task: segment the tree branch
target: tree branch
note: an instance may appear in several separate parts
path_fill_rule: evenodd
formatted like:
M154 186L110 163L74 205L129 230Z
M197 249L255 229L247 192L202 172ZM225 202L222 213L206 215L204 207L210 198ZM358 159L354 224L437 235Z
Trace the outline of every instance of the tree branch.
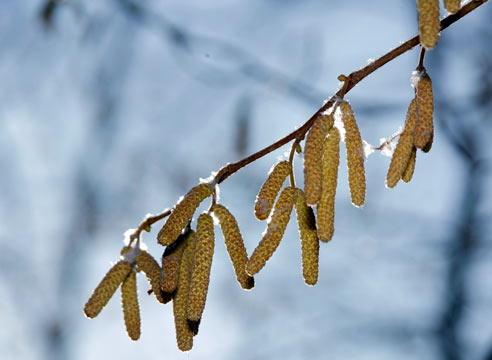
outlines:
M145 230L145 231L149 232L151 227L154 223L159 221L168 216L172 213L170 209L167 209L155 215L148 214L135 230L129 235L130 243L134 241L135 240L137 240L137 245L140 240L140 236L141 232Z
M215 178L218 184L219 184L242 168L286 144L295 139L301 141L318 116L333 105L338 97L341 97L347 93L361 81L369 75L389 62L410 50L419 44L419 36L417 35L402 44L361 69L353 72L347 76L348 80L343 88L336 93L304 123L301 127L261 150L235 163L229 164L220 169ZM483 4L490 0L474 0L465 5L456 13L448 16L441 21L440 29L442 31Z

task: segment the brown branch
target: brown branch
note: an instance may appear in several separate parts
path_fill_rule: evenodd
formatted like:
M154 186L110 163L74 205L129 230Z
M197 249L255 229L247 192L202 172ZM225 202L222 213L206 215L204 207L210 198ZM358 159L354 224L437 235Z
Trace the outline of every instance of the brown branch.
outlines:
M419 44L419 36L417 35L402 44L361 69L353 72L346 77L350 80L345 82L344 86L334 95L319 109L299 128L274 143L255 153L235 163L229 164L220 169L215 178L218 185L227 178L242 168L286 144L295 139L301 141L318 116L333 105L336 99L347 93L363 79L384 65L410 50ZM457 13L448 16L441 21L440 30L442 31L480 6L490 0L475 0L463 6Z
M421 50L418 65L416 69L417 71L421 71L424 70L424 60L426 51L425 48L422 47Z
M140 240L140 236L141 232L145 230L145 231L149 232L151 227L155 222L159 221L168 216L171 214L171 209L167 209L163 211L162 212L155 215L147 215L144 219L139 225L137 229L136 229L129 235L130 243L130 244L135 240L137 240L137 244Z

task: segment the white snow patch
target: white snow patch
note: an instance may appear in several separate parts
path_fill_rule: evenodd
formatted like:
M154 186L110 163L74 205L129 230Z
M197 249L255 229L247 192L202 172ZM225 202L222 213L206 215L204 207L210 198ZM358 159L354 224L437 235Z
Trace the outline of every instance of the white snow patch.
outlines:
M414 88L416 88L418 84L418 83L423 75L423 71L420 71L416 70L412 72L412 75L410 79L411 85Z
M363 149L365 158L366 158L370 157L368 156L375 152L374 146L364 140L363 141Z
M381 149L381 153L384 157L385 156L391 157L393 153L396 146L396 143L390 139L381 138L380 141Z

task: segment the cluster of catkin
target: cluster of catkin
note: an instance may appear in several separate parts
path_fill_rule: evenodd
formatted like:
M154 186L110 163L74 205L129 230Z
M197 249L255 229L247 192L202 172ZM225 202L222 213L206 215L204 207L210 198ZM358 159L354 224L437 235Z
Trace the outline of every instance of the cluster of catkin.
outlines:
M440 11L439 0L416 0L417 6L420 41L420 42L423 47L427 49L433 48L436 44L439 38L440 28L440 19L439 15ZM461 0L443 0L445 9L450 13L453 14L460 10L461 6Z
M213 216L216 218L222 230L226 246L238 281L242 288L249 290L254 287L254 278L245 271L248 258L242 237L236 220L226 207L214 203L210 210L199 215L195 232L190 227L192 217L201 202L212 195L213 189L211 184L202 183L190 190L174 208L158 235L158 242L166 247L162 257L162 267L147 253L139 248L125 247L120 262L114 265L94 291L83 309L87 317L92 318L99 314L121 283L122 289L122 303L126 328L131 339L136 340L140 337L140 320L135 277L135 270L142 270L147 276L153 292L160 303L165 304L172 300L178 348L182 351L190 351L193 345L193 337L197 334L207 296L215 241Z
M296 187L293 172L293 151L289 161L281 161L274 165L256 198L254 209L256 218L267 222L267 227L260 242L249 258L236 219L226 207L216 202L214 184L202 183L192 188L175 206L158 234L158 243L166 247L162 256L161 266L141 247L139 241L123 248L120 259L109 271L94 291L83 310L88 318L95 318L121 285L122 303L125 325L130 339L137 340L140 336L140 315L137 295L136 272L143 271L156 298L162 304L172 301L178 348L183 351L190 351L204 311L210 279L210 273L215 244L214 221L220 226L237 280L242 288L248 290L254 287L254 275L260 271L278 248L294 208L296 212L301 242L302 274L307 285L315 285L318 280L320 242L330 242L334 233L334 221L335 199L340 158L340 140L345 141L349 185L352 204L358 207L364 205L366 190L363 143L352 109L347 101L338 99L333 106L315 119L306 137L304 148L304 191ZM426 153L431 149L433 138L433 100L431 80L423 67L414 74L415 97L409 107L404 129L393 154L386 181L387 187L394 187L400 179L409 182L414 172L417 147ZM196 231L191 229L192 218L200 204L213 195L213 200L209 210L199 215L196 224ZM290 186L282 187L289 176ZM293 149L301 151L297 140Z
M366 188L362 140L350 104L345 101L340 101L329 112L317 117L307 136L304 151L304 191L295 187L291 179L291 185L280 191L286 179L293 171L291 162L281 161L275 165L258 193L255 204L255 216L260 220L268 220L267 228L261 240L248 261L246 269L249 274L253 275L260 271L279 245L290 218L291 210L295 207L300 235L303 276L307 285L315 285L318 279L319 257L319 241L328 242L332 238L334 231L334 207L338 173L340 133L338 128L334 127L334 119L335 111L339 111L345 132L349 185L353 204L361 207L364 203ZM316 216L313 209L316 205Z
M411 181L415 168L417 147L424 153L429 152L432 146L434 135L433 112L433 99L432 82L424 67L414 73L413 79L413 83L415 90L415 96L408 108L405 124L397 145L393 153L386 179L386 187L391 188L396 186L400 179L406 182Z
M143 271L145 274L157 300L162 303L166 303L160 291L160 280L161 272L160 267L153 257L144 250L127 246L122 249L120 259L116 264L114 264L95 289L84 307L84 312L87 317L92 318L96 317L121 285L121 300L125 324L127 332L130 338L135 341L140 338L140 313L137 293L136 276L136 271Z

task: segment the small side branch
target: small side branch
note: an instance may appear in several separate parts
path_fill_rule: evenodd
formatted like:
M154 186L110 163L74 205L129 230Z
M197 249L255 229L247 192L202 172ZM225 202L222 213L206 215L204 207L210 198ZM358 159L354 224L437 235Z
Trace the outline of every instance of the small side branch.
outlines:
M137 229L134 230L129 236L130 241L130 245L136 240L138 245L140 241L140 236L142 231L146 231L149 232L153 224L165 218L171 214L171 209L167 209L163 211L162 212L155 215L147 215L144 219L139 225Z

